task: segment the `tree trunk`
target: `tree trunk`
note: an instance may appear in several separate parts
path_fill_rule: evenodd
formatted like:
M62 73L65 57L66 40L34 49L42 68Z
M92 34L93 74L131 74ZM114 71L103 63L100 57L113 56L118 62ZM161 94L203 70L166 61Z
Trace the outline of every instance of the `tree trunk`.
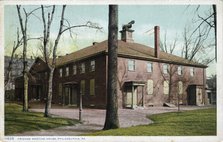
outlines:
M27 59L27 46L26 31L24 36L24 38L23 36L25 43L24 41L23 58L23 63L24 67L23 71L24 87L24 98L23 111L27 112L28 110L28 76L27 72L28 74Z
M23 77L24 81L24 96L23 107L23 111L26 112L28 111L28 77L27 73L24 73Z
M24 112L28 111L28 76L27 72L28 74L27 59L27 42L26 27L23 34L24 45L23 48L23 64L24 66L23 71L24 87L24 98L23 111L26 111ZM26 19L25 28L27 25L27 21Z
M109 24L108 47L108 80L107 85L108 83L107 90L107 103L106 114L106 118L104 126L104 130L119 128L118 110L118 106L117 87L117 58L118 38L118 6L116 5L109 5Z
M28 74L27 59L27 29L28 17L26 12L25 9L23 9L25 14L25 20L24 24L23 21L20 10L21 6L20 5L16 5L19 19L20 27L22 32L23 38L23 90L24 88L23 92L24 94L23 103L23 111L27 112L28 110L28 76L27 72Z
M50 71L48 85L48 95L46 100L45 109L44 117L51 117L50 111L51 107L52 98L52 94L53 80L54 68L50 68Z

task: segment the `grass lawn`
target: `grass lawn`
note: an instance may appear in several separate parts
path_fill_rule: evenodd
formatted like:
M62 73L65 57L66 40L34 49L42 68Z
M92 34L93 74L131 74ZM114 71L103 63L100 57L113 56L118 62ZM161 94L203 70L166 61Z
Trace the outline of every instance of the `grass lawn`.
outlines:
M22 106L20 105L15 104L11 103L6 103L5 106L5 135L9 135L17 133L21 133L21 132L37 130L45 129L49 129L62 126L73 125L79 122L77 120L68 119L55 117L51 118L47 118L43 117L43 113L33 112L22 112Z
M215 107L210 109L206 109L189 111L181 112L177 113L177 112L158 114L149 116L150 119L154 121L154 123L149 125L134 126L134 127L115 129L114 130L100 131L95 133L89 134L93 136L98 135L103 136L101 135L122 136L192 136L199 135L197 136L204 135L216 135L216 111Z

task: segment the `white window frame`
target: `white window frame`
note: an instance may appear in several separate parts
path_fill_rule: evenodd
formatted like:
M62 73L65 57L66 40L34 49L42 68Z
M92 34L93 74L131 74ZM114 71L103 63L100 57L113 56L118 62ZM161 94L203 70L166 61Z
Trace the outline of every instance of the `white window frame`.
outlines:
M168 74L168 70L169 66L168 64L163 64L163 72L164 74Z
M151 62L147 62L147 72L153 72L153 63Z
M95 60L93 60L90 62L91 70L92 72L95 71Z
M128 62L128 71L135 71L136 66L135 65L135 60L129 59Z
M73 65L73 75L76 75L77 73L77 65Z
M66 67L66 76L69 76L69 67Z
M59 70L59 77L63 77L63 69L61 67Z
M195 71L194 67L191 67L190 70L190 76L193 77L195 73Z
M85 73L85 63L81 63L80 72L81 74Z
M178 66L177 73L178 71L178 75L182 75L183 73L183 67L182 66Z

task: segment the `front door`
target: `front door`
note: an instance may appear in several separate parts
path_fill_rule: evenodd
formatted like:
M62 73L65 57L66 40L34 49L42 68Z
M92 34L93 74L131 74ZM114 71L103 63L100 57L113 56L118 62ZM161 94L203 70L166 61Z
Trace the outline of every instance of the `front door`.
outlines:
M137 90L135 86L132 90L132 87L127 87L126 94L126 107L133 108L131 107L135 108L137 105Z
M70 105L70 89L67 85L64 89L64 104L66 105Z
M73 86L72 88L71 86L71 91L70 104L74 106L78 105L77 104L77 88Z
M65 85L64 92L64 104L67 105L72 105L76 106L77 104L77 91L76 87L71 85L67 85L66 87Z

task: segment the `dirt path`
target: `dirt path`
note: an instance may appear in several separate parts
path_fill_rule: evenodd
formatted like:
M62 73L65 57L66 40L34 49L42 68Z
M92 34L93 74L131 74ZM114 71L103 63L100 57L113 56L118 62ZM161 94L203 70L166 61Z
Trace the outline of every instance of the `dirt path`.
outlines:
M85 109L84 108L82 117L84 122L83 124L79 124L72 126L68 126L51 129L50 130L32 131L16 134L13 136L77 136L82 134L86 134L102 130L105 120L105 116L106 112L105 110L97 109ZM120 127L129 127L139 125L149 124L153 122L145 116L149 115L168 112L178 111L177 110L177 108L159 107L151 107L147 108L143 108L145 109L139 108L134 110L128 109L119 109L119 117ZM74 119L78 119L79 117L79 113L78 109L64 109L58 108L56 109L52 109L51 112L53 114L62 117ZM209 108L207 107L199 107L195 106L191 107L187 106L187 107L183 106L185 107L181 107L181 110L189 110L198 109ZM39 112L43 112L45 110L41 109L31 109L31 111Z

